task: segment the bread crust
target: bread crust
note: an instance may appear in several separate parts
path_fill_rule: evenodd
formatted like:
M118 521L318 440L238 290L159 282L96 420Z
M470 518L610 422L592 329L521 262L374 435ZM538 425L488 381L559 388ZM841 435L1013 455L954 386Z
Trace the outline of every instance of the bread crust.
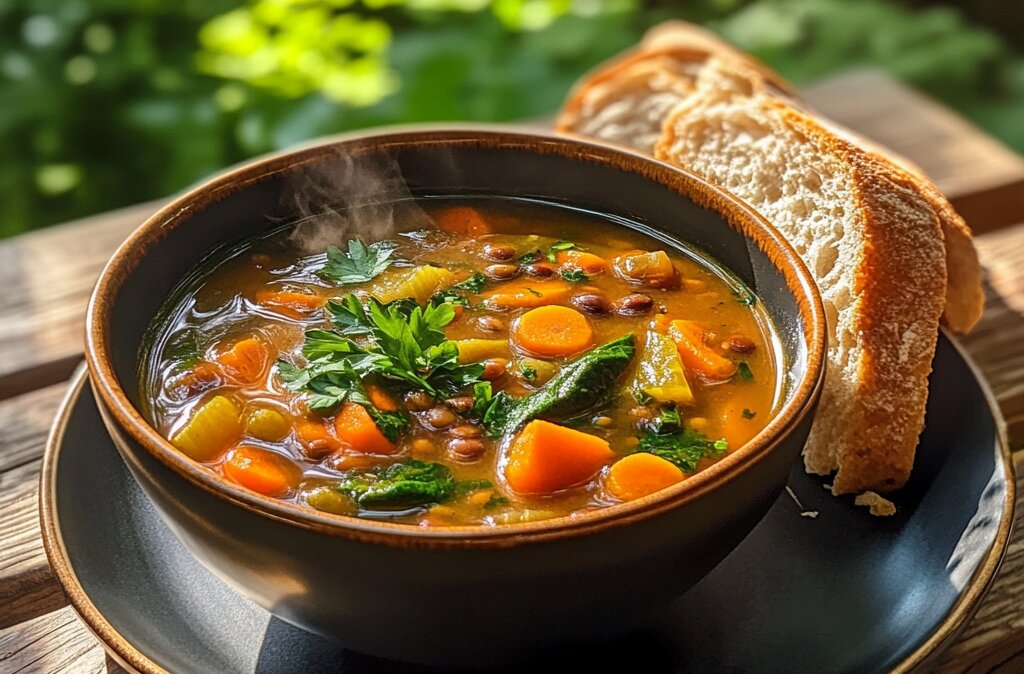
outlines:
M837 157L848 166L858 204L865 243L854 272L853 292L856 305L853 330L858 337L859 357L854 395L839 398L826 390L804 454L808 471L826 475L837 469L833 483L833 494L856 493L869 489L886 493L904 485L912 467L918 437L923 425L929 375L944 303L946 278L945 259L940 223L927 200L917 190L912 176L839 137L809 116L775 99L764 98L764 110L813 145L816 151ZM679 120L690 111L684 105L667 120L663 137L655 151L656 158L679 164L671 149L679 139ZM848 416L842 428L834 428L830 417L842 409Z
M684 63L692 66L702 64L712 57L728 59L758 74L765 90L803 111L811 113L786 81L761 62L700 27L680 21L668 21L649 30L638 47L602 65L584 77L574 88L557 121L556 129L565 132L578 131L585 102L603 87L606 95L611 95L617 83L624 81L623 75L640 64L674 73L682 72ZM827 120L816 120L824 127L884 162L900 168L911 178L915 188L928 202L940 221L946 248L947 289L943 320L950 329L961 333L969 331L981 317L984 305L981 268L968 226L934 184L911 162Z

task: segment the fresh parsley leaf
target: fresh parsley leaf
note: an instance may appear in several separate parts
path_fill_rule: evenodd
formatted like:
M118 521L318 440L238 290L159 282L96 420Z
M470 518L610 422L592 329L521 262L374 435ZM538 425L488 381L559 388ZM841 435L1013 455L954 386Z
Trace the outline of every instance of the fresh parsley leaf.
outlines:
M737 375L741 381L754 381L754 376L747 362L743 361L739 361L737 364Z
M435 305L446 303L462 306L468 308L470 304L469 300L462 293L449 289L440 291L431 297L430 304Z
M742 416L746 419L751 419L756 416L756 412L752 411L745 407L742 411Z
M482 418L490 404L493 397L493 388L491 382L487 381L482 381L473 385L473 405L470 411L472 415L478 418Z
M398 245L391 241L381 241L372 243L368 246L358 239L348 241L348 251L346 252L335 246L329 246L327 250L327 263L318 273L322 277L341 285L348 285L368 282L383 273L391 264L391 258Z
M590 280L590 278L582 269L576 268L568 268L562 270L560 274L563 279L571 283L584 283Z
M536 381L538 377L538 373L537 369L531 366L522 363L520 369L524 380L531 383Z
M757 298L749 289L745 288L734 289L731 294L738 303L744 306L750 307L755 305L757 301Z
M476 294L480 293L486 285L488 281L487 277L483 273L475 272L472 276L457 283L453 284L452 288L467 291Z
M539 261L544 257L539 249L534 249L536 250L529 251L519 256L516 261L522 265L528 265Z
M557 262L557 252L578 249L577 244L569 241L559 241L548 248L546 255L547 259L552 262Z
M408 430L410 423L408 417L400 412L385 412L374 406L367 401L366 408L371 417L382 434L392 442L396 442L401 435Z
M707 456L721 455L728 450L728 443L723 439L712 441L702 434L688 428L667 433L650 430L641 437L636 451L650 453L669 461L684 471L691 473L696 471L700 461Z

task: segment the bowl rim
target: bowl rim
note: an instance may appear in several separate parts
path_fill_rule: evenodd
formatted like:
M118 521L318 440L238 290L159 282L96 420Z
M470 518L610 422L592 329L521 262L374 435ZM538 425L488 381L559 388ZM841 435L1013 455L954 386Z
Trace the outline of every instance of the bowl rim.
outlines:
M269 155L230 169L184 192L147 219L123 242L103 268L89 301L85 329L85 355L92 385L102 405L119 427L156 459L195 487L259 516L325 534L400 547L508 547L572 537L648 519L681 506L734 479L770 454L814 408L821 391L825 371L826 325L823 304L815 281L795 250L771 224L741 200L690 172L629 150L564 134L488 125L433 125L393 127L345 134L295 149ZM150 425L129 399L114 370L108 338L115 297L140 260L173 228L212 202L269 177L348 152L384 153L408 146L475 147L556 155L573 160L592 162L644 178L721 215L727 224L761 249L783 276L788 289L795 299L804 325L802 337L807 349L805 374L791 384L793 395L754 438L719 461L682 482L639 499L582 513L532 522L492 525L428 527L331 514L250 491L181 454Z

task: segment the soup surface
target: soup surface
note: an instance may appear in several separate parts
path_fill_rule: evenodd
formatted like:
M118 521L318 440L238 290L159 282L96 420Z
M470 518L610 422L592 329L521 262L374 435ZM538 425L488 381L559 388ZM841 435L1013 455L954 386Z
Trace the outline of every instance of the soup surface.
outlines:
M493 198L429 199L393 203L388 216L372 240L327 243L322 229L285 228L226 253L185 282L154 323L142 367L143 396L153 425L183 453L247 489L335 514L382 518L424 526L501 524L570 515L638 498L686 479L747 442L770 421L779 392L777 344L756 299L746 288L697 254L594 214L536 202Z

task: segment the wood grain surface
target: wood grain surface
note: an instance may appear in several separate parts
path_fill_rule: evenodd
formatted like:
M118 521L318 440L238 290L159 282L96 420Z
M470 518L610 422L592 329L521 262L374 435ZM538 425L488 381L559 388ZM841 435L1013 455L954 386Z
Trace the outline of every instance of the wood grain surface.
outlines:
M121 671L71 611L46 563L39 535L37 504L38 477L45 436L70 374L80 359L84 312L88 294L104 262L127 234L159 206L154 202L0 242L0 366L0 672L86 672ZM1024 204L1024 161L943 107L876 73L857 73L812 87L807 94L814 105L865 136L888 144L921 166L960 203L970 203L972 194L1011 193L1015 208ZM1013 450L1024 449L1024 211L1012 222L1012 210L986 209L970 223L978 230L991 230L976 241L986 270L987 303L984 317L973 333L960 339L987 377L1007 419ZM942 672L1024 672L1024 526L1016 530L1002 569L980 610L936 668ZM899 110L899 124L888 114ZM1024 465L1024 450L1015 457ZM1023 480L1018 490L1024 500Z

